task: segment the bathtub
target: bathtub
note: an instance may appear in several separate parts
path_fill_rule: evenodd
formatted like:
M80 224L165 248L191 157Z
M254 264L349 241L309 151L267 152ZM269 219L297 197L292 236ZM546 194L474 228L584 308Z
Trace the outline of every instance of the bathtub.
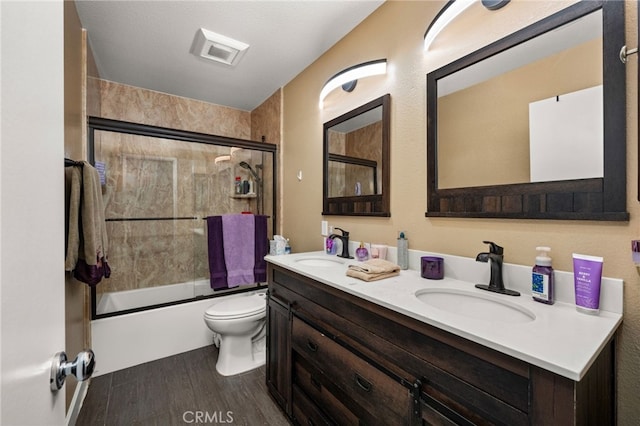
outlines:
M254 293L266 291L264 286L253 291L238 293L126 314L91 320L91 346L95 354L96 364L93 376L98 376L151 361L214 344L213 332L206 326L203 315L206 309L221 297L226 298L243 297ZM121 309L137 297L146 297L143 292L152 293L154 289L142 289L129 292L119 292L109 296L104 304L111 303ZM211 292L208 280L204 280L205 288L197 284L195 289ZM177 297L181 284L155 288L171 287ZM193 297L193 281L186 285L191 288L188 298ZM149 299L142 299L148 305Z
M210 286L209 279L203 279L189 282L138 289L115 292L109 292L103 293L97 296L96 309L98 315L148 306L194 298L194 297L210 295L214 293Z

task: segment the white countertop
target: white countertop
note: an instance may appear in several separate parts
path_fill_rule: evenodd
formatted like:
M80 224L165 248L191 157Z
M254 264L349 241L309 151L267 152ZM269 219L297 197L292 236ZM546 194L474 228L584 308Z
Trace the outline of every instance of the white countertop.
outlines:
M410 269L401 271L399 276L372 282L367 282L346 276L347 265L358 262L328 255L321 251L277 256L266 256L266 261L392 310L573 380L578 381L585 375L594 360L622 322L622 279L603 278L601 293L600 315L589 315L576 311L573 296L573 273L555 271L556 304L548 305L533 301L530 295L530 282L531 266L503 264L504 287L520 291L522 295L518 297L495 294L475 288L474 283L489 283L489 265L472 259L410 250ZM414 294L419 290L444 288L476 293L485 298L489 297L515 304L535 315L535 320L528 322L514 322L483 320L449 312L423 303ZM445 258L445 278L441 280L429 280L421 277L418 266L422 255L436 255ZM308 266L295 261L302 258L328 258L345 262L334 266ZM387 259L395 261L395 251L391 247Z

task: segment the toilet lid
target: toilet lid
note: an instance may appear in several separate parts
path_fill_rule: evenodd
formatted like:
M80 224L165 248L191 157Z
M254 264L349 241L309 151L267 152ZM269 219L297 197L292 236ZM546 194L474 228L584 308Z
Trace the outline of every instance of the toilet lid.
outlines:
M252 315L260 312L266 309L266 303L264 298L257 295L253 295L251 296L230 298L214 304L209 307L205 312L205 316L212 317L220 317L227 318Z

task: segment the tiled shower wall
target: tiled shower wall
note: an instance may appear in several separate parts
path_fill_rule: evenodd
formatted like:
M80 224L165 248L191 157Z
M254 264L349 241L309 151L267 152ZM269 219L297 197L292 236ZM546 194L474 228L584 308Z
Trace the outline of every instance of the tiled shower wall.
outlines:
M101 117L137 123L223 136L244 139L250 139L251 133L251 113L235 109L131 86L124 85L100 79Z
M99 293L187 282L208 276L206 241L203 216L248 211L257 212L257 199L238 199L230 197L234 176L248 177L247 171L237 166L237 161L244 160L253 165L264 164L264 214L273 215L272 154L243 150L235 163L215 163L215 157L229 154L229 148L99 131L96 135L96 160L107 162L107 183L103 190L106 210L105 217L111 219L193 217L197 219L134 221L127 220L106 222L109 241L109 262L112 268L112 276L97 287ZM245 139L251 135L251 113L110 82L99 79L101 91L101 116L106 118ZM263 112L260 121L261 130L270 130L270 122L279 123L279 117L271 117ZM279 138L279 124L272 124L278 129Z

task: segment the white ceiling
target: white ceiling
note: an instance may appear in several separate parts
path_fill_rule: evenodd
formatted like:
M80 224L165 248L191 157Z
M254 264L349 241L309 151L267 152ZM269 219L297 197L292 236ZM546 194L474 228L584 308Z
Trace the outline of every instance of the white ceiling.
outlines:
M89 41L101 78L116 82L249 111L258 106L278 89L290 81L380 6L385 0L295 0L273 1L203 0L109 1L75 0L82 27L87 28ZM251 45L237 66L232 67L198 57L190 53L194 37L200 27Z

